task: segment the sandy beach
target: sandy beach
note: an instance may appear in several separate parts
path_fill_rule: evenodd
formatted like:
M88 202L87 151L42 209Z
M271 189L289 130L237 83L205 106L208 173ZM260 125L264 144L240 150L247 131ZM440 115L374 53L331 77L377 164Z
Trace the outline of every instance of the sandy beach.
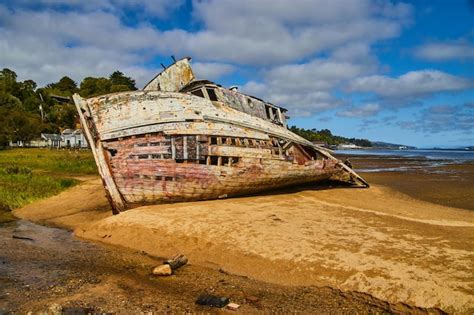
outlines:
M422 199L414 198L423 188L411 189L409 184L399 186L401 174L383 173L363 173L373 185L368 189L357 189L342 187L307 186L255 196L220 200L145 206L112 217L99 178L89 178L80 185L49 199L29 205L13 212L18 217L71 229L78 237L143 252L156 257L167 257L177 253L185 253L193 264L269 283L294 286L328 286L345 291L359 291L392 303L400 302L423 307L437 307L449 312L470 313L474 310L474 218L470 198L447 207L450 197L439 197L442 202L434 203L430 196L434 182L425 186L426 195ZM404 173L403 180L410 184L419 178L415 172ZM474 195L473 186L463 183L461 193ZM474 169L473 164L464 164L463 168L471 173ZM446 179L438 189L442 192ZM467 176L466 182L472 181L472 176Z

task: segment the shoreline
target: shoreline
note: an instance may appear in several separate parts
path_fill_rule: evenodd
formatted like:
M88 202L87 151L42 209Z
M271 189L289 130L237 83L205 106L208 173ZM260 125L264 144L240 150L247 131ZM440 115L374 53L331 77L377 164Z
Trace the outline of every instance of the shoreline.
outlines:
M450 207L474 210L474 161L460 162L455 162L451 160L433 159L429 159L421 157L409 157L370 155L362 155L338 154L337 157L343 160L348 157L353 164L355 171L371 183L385 186L416 199Z
M209 201L140 207L112 217L99 179L87 181L59 195L15 211L17 216L74 230L76 237L144 252L155 257L167 257L179 252L186 254L194 264L250 277L259 281L296 286L328 286L346 291L360 291L393 303L400 302L425 307L439 307L448 311L465 312L472 310L473 300L472 280L467 274L474 250L474 215L472 211L447 207L417 200L386 187L377 185L367 190L346 188L282 191L273 194Z
M173 276L165 278L153 277L149 275L150 270L161 260L143 253L135 252L115 246L110 246L76 240L71 233L61 229L49 228L21 220L12 225L0 227L0 244L3 249L2 266L2 294L0 294L0 310L24 313L57 313L61 311L77 313L109 313L124 314L149 312L160 313L219 313L223 311L194 304L196 297L205 292L228 297L234 302L241 305L240 311L246 313L276 312L281 313L293 312L334 313L342 311L361 313L385 313L442 314L439 309L425 309L399 303L391 304L363 293L355 292L345 292L329 287L301 286L283 286L259 281L191 263L175 272ZM12 239L10 233L19 233L33 237L35 242Z

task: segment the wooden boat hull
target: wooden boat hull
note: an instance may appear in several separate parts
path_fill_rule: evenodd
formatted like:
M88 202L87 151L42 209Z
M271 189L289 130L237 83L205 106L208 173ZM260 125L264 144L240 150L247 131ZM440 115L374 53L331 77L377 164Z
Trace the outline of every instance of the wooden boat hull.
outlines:
M92 149L110 201L116 213L122 210L146 204L195 200L213 199L248 194L281 187L330 179L338 179L362 186L367 186L366 182L327 152L282 127L228 107L223 104L183 93L138 91L113 94L87 100L74 96L84 130Z

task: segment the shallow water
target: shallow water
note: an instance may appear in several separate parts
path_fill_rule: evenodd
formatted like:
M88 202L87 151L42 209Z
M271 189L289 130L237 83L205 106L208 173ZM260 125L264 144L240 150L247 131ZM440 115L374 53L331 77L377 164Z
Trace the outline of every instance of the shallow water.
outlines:
M462 163L468 161L474 161L474 151L456 150L428 150L424 149L412 150L374 150L369 149L365 150L336 150L334 154L359 155L367 155L380 156L385 159L389 156L394 158L401 157L410 157L408 158L418 157L425 158L431 160L448 160L453 162Z
M362 173L393 172L408 172L412 171L430 174L456 174L463 175L463 171L459 170L447 170L446 166L463 164L468 163L474 163L474 151L456 151L434 150L339 150L334 152L336 156L343 160L349 157L351 160L355 170Z

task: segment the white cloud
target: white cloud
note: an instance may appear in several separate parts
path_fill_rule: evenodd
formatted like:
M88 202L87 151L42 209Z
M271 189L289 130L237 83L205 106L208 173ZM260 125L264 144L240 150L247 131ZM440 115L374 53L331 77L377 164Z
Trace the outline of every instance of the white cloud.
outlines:
M7 67L17 72L20 79L32 78L41 85L56 81L63 75L67 75L78 81L87 76L105 76L118 69L135 78L140 85L146 83L155 72L139 65L154 55L159 32L147 26L142 26L134 28L124 26L117 17L110 13L100 12L80 13L49 11L41 11L37 12L21 10L12 13L4 8L0 12L1 23L0 28L0 67Z
M115 15L120 15L125 13L125 11L132 10L146 13L146 16L151 17L149 16L164 18L172 11L178 8L184 4L184 0L155 0L151 1L137 0L97 0L93 1L75 0L15 0L15 4L32 8L41 5L54 9L62 9L66 8L73 9L76 11L89 12L104 11L112 13Z
M263 72L261 82L251 81L243 86L241 91L261 97L281 106L286 107L290 110L290 115L303 116L308 116L315 113L341 106L345 101L332 95L333 90L340 86L342 83L359 75L369 73L375 69L374 65L370 64L345 62L328 59L315 59L306 63L296 64L288 64L271 68Z
M435 134L455 131L470 135L470 141L474 140L472 136L474 131L474 112L473 108L470 108L468 104L460 105L436 105L423 109L415 115L414 120L401 121L397 123L401 128L414 130L420 132Z
M96 2L72 0L40 0L40 5L26 0L20 0L13 11L0 4L0 67L9 67L18 73L20 79L33 78L41 85L56 81L65 74L80 82L84 76L105 76L118 69L137 80L140 87L156 73L146 65L161 55L191 56L195 60L194 67L198 77L212 79L231 73L243 64L248 70L256 69L251 80L242 86L243 91L263 98L290 109L291 115L305 116L348 104L338 91L349 82L350 91L372 92L383 97L422 95L443 91L456 91L471 85L465 80L436 70L414 71L397 78L373 75L380 67L370 47L378 41L398 36L404 26L410 23L412 7L406 4L367 0L329 1L325 0L275 1L256 1L206 0L193 2L193 19L199 30L193 31L178 28L166 30L159 29L150 22L152 18L168 19L170 12L183 5L184 1L101 0ZM127 9L144 18L136 25L125 24L123 18ZM357 113L355 108L340 111ZM358 114L370 112L370 107Z
M216 80L222 76L229 74L235 71L235 66L229 64L215 63L208 63L196 62L192 64L193 70L197 78L200 79Z
M473 83L467 79L459 77L435 70L422 70L418 71L411 71L396 78L379 75L375 75L357 78L351 81L348 87L348 91L365 92L370 92L382 97L395 99L414 98L441 92L456 91L467 89L473 87Z
M332 88L341 81L353 78L370 70L367 65L348 62L318 59L314 59L309 62L300 64L291 64L275 67L265 73L265 79L271 85L277 87L282 90L290 90L294 92L298 91L317 90L328 90Z
M247 1L237 4L231 1L217 2L207 1L195 3L194 17L203 23L204 28L196 33L178 29L162 31L147 23L132 26L123 24L117 11L135 1L100 1L95 10L88 2L43 0L43 4L49 4L51 9L34 11L26 7L0 13L2 23L0 27L0 66L10 67L19 74L20 79L32 78L41 85L56 81L63 75L67 75L79 82L86 76L105 76L118 69L135 78L141 87L156 72L147 68L146 63L157 55L174 54L178 56L191 55L195 61L194 67L198 77L212 79L231 73L238 67L230 62L237 62L259 66L272 65L255 75L253 80L243 85L243 90L289 108L292 115L308 115L343 105L345 101L332 94L342 83L358 76L374 73L379 65L370 51L370 44L380 38L395 36L409 13L410 7L402 5L394 6L374 5L368 0L341 2L326 4L303 1L291 4L278 2L272 5ZM288 62L325 50L331 51L329 59L311 58L305 63ZM78 10L54 10L60 4L74 7ZM380 32L372 32L375 26Z
M350 42L362 42L368 44L378 40L397 36L411 15L411 6L401 3L394 5L367 0L351 1L310 1L306 0L294 1L256 1L209 0L193 2L195 19L204 24L205 28L197 32L189 32L181 30L174 30L164 33L164 40L167 44L168 53L183 52L204 60L256 65L272 65L290 62L322 52L328 51Z
M474 59L474 44L462 41L457 41L455 42L447 42L431 43L420 46L416 48L414 52L417 57L428 60L433 61L444 61L448 60L469 59Z
M337 115L343 117L366 117L373 116L378 113L381 109L381 106L378 104L370 103L358 107L354 107L338 112Z

